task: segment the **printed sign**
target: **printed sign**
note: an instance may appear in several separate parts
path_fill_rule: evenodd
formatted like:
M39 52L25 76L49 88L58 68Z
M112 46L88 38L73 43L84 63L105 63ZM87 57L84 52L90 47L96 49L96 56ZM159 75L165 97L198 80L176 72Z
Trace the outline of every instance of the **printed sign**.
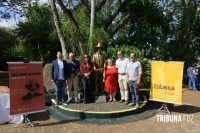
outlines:
M182 62L169 62L157 61L153 61L151 64L151 85L150 100L160 101L170 103L176 103L181 104L182 102L182 85L183 69L184 63Z
M45 111L45 98L44 94L43 75L43 69L42 62L27 63L17 62L8 62L9 78L10 98L10 113L11 115L22 114L29 114L31 113Z

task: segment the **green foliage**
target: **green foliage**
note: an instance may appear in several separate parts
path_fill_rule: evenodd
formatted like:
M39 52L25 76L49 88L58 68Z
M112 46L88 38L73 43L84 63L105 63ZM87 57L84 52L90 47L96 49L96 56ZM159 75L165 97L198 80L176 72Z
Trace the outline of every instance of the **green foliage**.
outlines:
M137 0L131 2L130 6L126 6L123 10L122 14L128 14L131 10L131 17L129 22L123 29L119 31L116 38L115 38L113 43L120 46L122 44L133 45L142 51L143 56L149 59L163 60L174 61L184 61L186 68L193 63L196 62L196 58L200 55L200 45L199 41L200 33L200 15L199 4L192 1L178 1L158 0L160 1L152 0Z
M199 4L197 0L189 1L184 0L180 1L158 0L137 0L127 1L128 3L118 10L121 4L120 1L108 0L104 5L100 6L101 1L97 1L97 6L95 26L92 37L90 39L90 1L86 1L83 3L80 1L72 1L70 9L79 27L81 35L81 40L84 45L84 51L88 53L92 54L96 51L91 51L91 45L94 47L98 42L102 42L106 51L109 53L113 50L112 48L118 49L123 47L128 49L134 46L139 49L137 55L138 54L149 59L163 60L184 61L186 67L194 63L196 58L200 55L200 15ZM0 46L1 58L8 58L14 60L18 57L24 60L39 60L43 59L46 63L55 58L56 51L61 49L57 34L54 25L51 12L49 6L45 5L40 5L32 0L27 1L23 0L10 0L9 2L5 2L8 7L16 9L16 8L21 7L19 12L23 12L22 15L25 15L25 21L18 24L18 28L14 31L8 31L0 29ZM60 19L63 33L66 43L67 52L75 52L77 56L82 56L78 50L79 46L77 33L73 28L68 18L66 20L66 15L60 12ZM125 25L119 26L120 30L112 37L112 32L123 17L130 13L130 17ZM112 57L116 60L116 52L106 57ZM127 52L126 56L129 56L129 52Z
M1 52L0 56L4 57L5 55L5 57L9 55L11 51L10 52L10 48L15 44L15 36L13 35L13 31L9 29L1 28L0 29L0 54Z
M114 43L118 45L124 44L124 43L128 45L133 45L140 49L142 52L143 56L147 57L147 58L151 59L158 56L157 53L158 53L157 48L159 47L163 47L164 42L160 39L164 39L165 34L162 33L162 27L168 27L168 23L165 22L165 18L163 15L163 9L156 3L158 2L147 0L135 0L137 1L132 1L129 7L124 8L123 13L124 14L131 11L131 17L129 23L118 33L118 37L116 38Z
M62 24L62 28L63 34L66 44L66 49L68 53L70 52L74 52L75 54L79 54L77 53L78 51L78 47L77 43L78 45L78 41L76 37L75 35L74 37L73 29L71 27L71 23L68 21L64 21Z
M150 87L150 73L151 73L149 60L146 58L142 57L141 53L140 53L139 49L133 46L123 45L118 47L108 49L108 51L106 53L106 59L110 59L109 58L113 59L113 61L116 61L117 59L117 52L120 50L124 51L124 57L127 57L127 59L130 55L130 53L135 53L137 57L137 60L140 61L140 62L142 66L142 82L145 87L148 88Z
M83 36L84 41L88 41L86 40L88 39L90 30L89 31L90 23L90 12L88 12L87 8L83 7L85 6L80 6L82 7L76 9L75 11L74 9L74 15L79 25L79 26L81 33Z
M53 34L54 30L54 25L52 16L50 9L47 5L32 5L34 6L29 5L27 9L25 11L26 18L25 22L20 22L18 25L18 29L17 27L16 31L18 38L19 36L20 42L18 46L16 46L16 52L18 52L19 56L23 58L25 60L41 60L45 62L50 62L48 61L52 60L52 54L54 58L56 51L60 49L60 46L56 34ZM50 56L49 54L49 50L51 54ZM52 36L54 35L55 37Z
M6 62L10 61L14 61L18 59L17 56L14 51L13 48L18 42L16 39L16 37L13 33L13 30L4 28L0 28L0 54L1 52L0 57L1 62L0 69L1 70L7 70L7 64Z
M89 46L93 45L92 46L94 49L95 47L98 43L98 42L102 43L102 44L104 47L107 46L107 45L111 38L110 37L108 33L104 30L100 28L98 28L94 30L93 33L92 37L90 37L88 43L87 42L88 50L86 51L89 51ZM92 54L96 51L91 51L91 55Z
M29 61L29 60L34 58L34 55L29 53L31 52L30 51L31 47L28 45L26 45L26 41L21 40L17 46L16 44L14 48L13 48L15 53L18 57L19 58L23 59L25 61Z

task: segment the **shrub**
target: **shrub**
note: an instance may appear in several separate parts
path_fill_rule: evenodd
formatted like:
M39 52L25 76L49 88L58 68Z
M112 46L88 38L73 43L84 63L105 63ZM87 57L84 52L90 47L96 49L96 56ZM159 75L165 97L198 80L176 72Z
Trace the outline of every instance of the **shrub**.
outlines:
M113 48L109 48L105 54L106 59L110 58L114 60L115 61L116 61L118 57L117 58L117 53L120 49L121 50L125 52L124 55L124 57L129 57L130 55L130 53L134 52L136 54L138 62L139 60L142 66L142 84L143 84L145 88L149 88L150 86L150 77L151 69L149 60L146 58L142 57L141 53L137 48L133 46L124 45L122 46Z

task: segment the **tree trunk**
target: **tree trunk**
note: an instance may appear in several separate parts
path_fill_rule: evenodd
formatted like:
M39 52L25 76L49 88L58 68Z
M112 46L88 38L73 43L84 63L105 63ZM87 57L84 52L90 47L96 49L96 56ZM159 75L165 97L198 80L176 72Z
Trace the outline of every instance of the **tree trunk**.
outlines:
M91 14L90 27L90 38L92 36L95 24L95 12L96 4L96 0L91 0Z
M67 3L67 8L70 9L70 7L72 0L68 0Z
M68 20L72 23L71 24L75 31L75 34L77 37L79 45L79 50L81 54L84 54L84 50L83 47L84 47L83 43L84 45L83 40L79 27L79 26L73 15L71 10L67 8L66 7L63 2L62 0L57 0L57 1L61 8L67 19L70 19Z
M67 53L66 46L63 35L62 34L61 25L59 19L59 17L55 3L55 0L51 0L51 8L53 15L54 21L56 28L57 32L61 45L63 55L63 59L67 60L65 59L67 59L67 55L69 55Z
M40 48L40 44L38 43L37 42L38 47L38 51L40 55L40 59L43 61L44 61L44 57L42 53Z
M92 39L93 32L95 25L95 21L96 13L95 9L96 11L96 0L91 0L91 14L90 27L90 38ZM90 48L90 52L94 51L93 46L93 40L91 40Z

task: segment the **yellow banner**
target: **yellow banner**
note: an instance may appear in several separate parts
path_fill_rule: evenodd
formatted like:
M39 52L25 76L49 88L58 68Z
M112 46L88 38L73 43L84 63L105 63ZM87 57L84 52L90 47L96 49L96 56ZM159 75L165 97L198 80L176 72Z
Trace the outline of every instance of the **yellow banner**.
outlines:
M157 61L153 61L151 64L151 83L150 100L160 101L170 103L176 103L181 104L182 102L182 85L183 69L184 63L182 62L169 62Z

